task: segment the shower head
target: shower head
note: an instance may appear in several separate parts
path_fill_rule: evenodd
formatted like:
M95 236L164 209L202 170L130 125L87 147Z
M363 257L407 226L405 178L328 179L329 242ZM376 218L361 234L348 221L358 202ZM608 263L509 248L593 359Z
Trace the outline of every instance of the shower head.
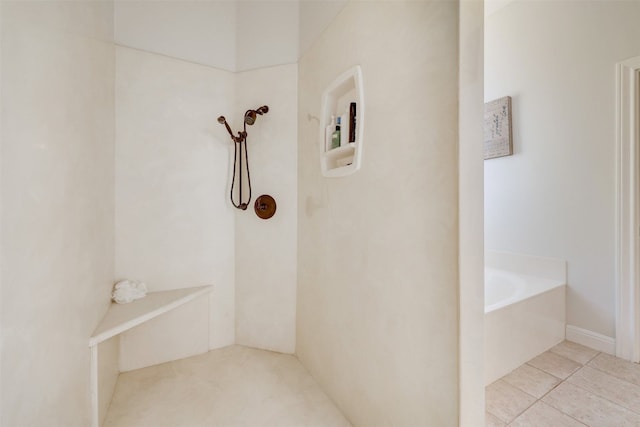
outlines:
M252 125L254 124L257 117L257 115L262 115L268 112L269 110L268 106L264 106L260 107L256 110L249 110L245 113L244 120L247 125Z
M257 116L256 115L256 111L252 110L249 110L245 113L244 120L247 125L253 125L255 122Z
M226 122L226 120L224 116L219 116L221 117L218 117L217 121L221 124L225 124Z

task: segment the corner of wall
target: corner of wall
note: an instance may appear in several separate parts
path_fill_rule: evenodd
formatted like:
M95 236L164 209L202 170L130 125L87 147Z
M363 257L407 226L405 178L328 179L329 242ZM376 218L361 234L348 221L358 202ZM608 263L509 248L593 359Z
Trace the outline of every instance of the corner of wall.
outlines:
M237 210L235 214L235 272L236 344L293 354L295 347L296 293L297 221L297 64L288 64L247 71L236 75L236 108L238 112L264 105L269 105L269 112L259 118L253 126L247 128L248 134L247 144L251 170L252 200L247 211ZM260 219L254 212L253 204L256 198L263 194L270 194L276 201L277 207L275 215L267 220Z
M484 207L483 188L484 174L481 137L483 133L483 101L484 97L483 60L484 18L483 1L460 1L459 22L459 107L458 111L459 179L459 354L459 391L460 395L459 422L460 427L475 427L484 417L484 320Z
M109 406L113 396L120 371L119 366L120 338L117 334L115 337L103 342L98 345L98 419L101 426L104 422Z
M88 424L90 417L89 374L90 354L87 340L109 303L108 290L113 282L113 45L112 41L113 13L110 2L51 2L2 2L0 68L2 91L2 202L0 217L2 233L2 352L1 383L2 422L9 425L61 425ZM47 351L34 351L34 341Z

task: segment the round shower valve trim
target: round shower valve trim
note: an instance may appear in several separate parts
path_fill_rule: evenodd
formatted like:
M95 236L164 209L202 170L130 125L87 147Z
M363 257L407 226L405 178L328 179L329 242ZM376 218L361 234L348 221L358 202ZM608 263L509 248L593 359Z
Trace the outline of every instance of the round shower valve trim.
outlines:
M262 219L267 219L272 218L276 211L276 203L274 199L269 195L261 195L255 200L254 208L256 215Z

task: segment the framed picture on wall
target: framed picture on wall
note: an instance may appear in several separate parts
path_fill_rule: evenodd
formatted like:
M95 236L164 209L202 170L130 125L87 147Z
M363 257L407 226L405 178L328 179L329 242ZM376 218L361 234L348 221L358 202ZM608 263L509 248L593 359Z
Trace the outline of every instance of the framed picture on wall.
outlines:
M483 141L484 160L501 157L508 156L513 154L512 130L511 103L511 97L508 96L485 103L484 108L484 136Z

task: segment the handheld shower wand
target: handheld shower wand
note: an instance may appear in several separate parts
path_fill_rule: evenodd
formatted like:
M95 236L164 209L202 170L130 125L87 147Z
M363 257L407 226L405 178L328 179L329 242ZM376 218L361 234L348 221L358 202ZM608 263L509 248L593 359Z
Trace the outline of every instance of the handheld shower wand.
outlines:
M224 124L228 132L232 139L235 143L240 143L245 140L247 135L246 131L238 132L238 136L236 138L233 134L233 133L224 116L221 116L217 119L220 124Z
M264 105L254 110L247 110L244 116L243 131L238 131L238 135L234 136L233 132L223 115L217 118L218 122L225 125L226 129L234 143L234 156L233 175L230 193L230 198L233 205L237 208L242 210L246 210L251 199L251 184L248 160L248 156L246 143L247 137L246 126L254 124L258 115L266 114L269 110L268 106ZM246 179L249 189L249 198L245 203L243 200L242 182L243 170L243 142L244 144L244 162L246 166ZM239 168L239 186L238 190L239 202L237 205L233 199L236 177L236 166Z

